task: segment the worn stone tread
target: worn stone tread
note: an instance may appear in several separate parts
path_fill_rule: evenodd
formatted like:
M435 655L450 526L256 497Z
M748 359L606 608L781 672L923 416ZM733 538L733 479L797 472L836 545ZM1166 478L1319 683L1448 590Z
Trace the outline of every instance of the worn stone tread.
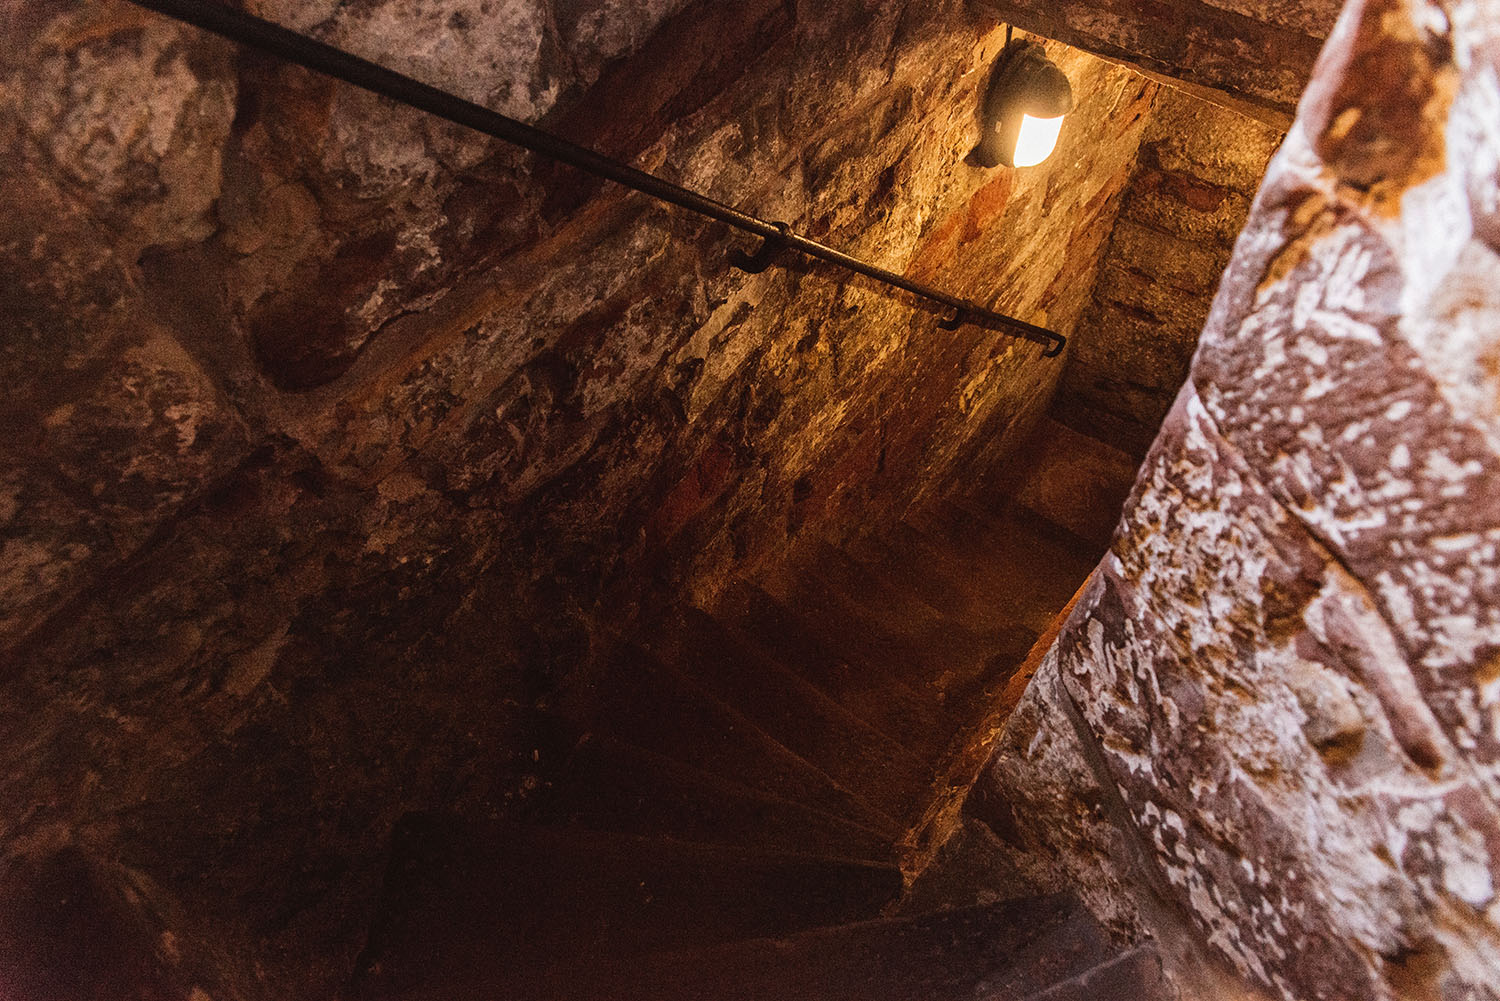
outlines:
M595 694L598 706L593 729L785 800L801 803L894 838L901 832L898 823L764 731L750 719L677 670L642 649L629 647L598 685Z
M972 580L973 598L985 602L1007 621L1019 624L1039 635L1097 563L1104 550L1022 511L984 512L945 501L924 512L909 513L906 521L939 548L962 554L965 569L957 573L947 568L956 587Z
M719 620L741 638L789 668L871 726L918 754L934 756L945 749L958 723L930 691L915 690L897 674L882 667L828 650L827 639L816 634L815 628L756 585L741 581L727 588L714 609Z
M864 535L850 542L850 554L879 577L904 579L910 587L922 594L926 602L950 618L969 623L974 629L983 631L1017 626L1028 620L1027 612L1031 599L1023 589L1028 577L1017 574L1017 567L1005 561L1004 556L987 553L980 537L970 534L952 541L930 528L925 530L907 521L896 522L880 533Z
M908 556L896 555L888 545L872 538L859 541L860 562L873 577L904 578L928 592L930 605L943 608L946 618L968 623L973 632L984 638L987 653L984 674L975 678L977 695L998 690L1026 656L1039 634L1033 627L1048 609L1025 591L1026 574L1019 574L1013 568L997 569L986 566L983 559L925 540L911 526L899 525L888 536L909 538ZM908 569L915 563L922 568L918 573Z
M779 574L762 579L766 590L819 629L831 648L852 659L894 670L909 686L943 700L969 697L996 669L1024 655L1027 645L1018 628L979 636L936 616L902 620L849 597L844 586L807 574Z
M640 836L663 835L697 842L826 854L877 862L889 861L893 855L889 838L852 822L715 775L663 755L601 735L593 735L578 745L540 817L551 821Z
M967 631L973 631L970 623L949 617L924 599L911 585L911 579L922 568L912 568L913 572L891 577L876 573L848 554L845 550L823 539L810 539L799 546L787 568L793 572L824 580L855 605L903 624L910 623L914 632L929 629L941 624Z
M1108 963L1117 951L1098 924L1070 895L1024 899L896 919L882 919L703 949L679 950L618 965L602 964L591 971L580 994L579 978L560 970L532 996L541 999L587 996L595 1001L650 997L654 1001L930 1001L1019 1001L1054 983Z
M1031 996L1027 1001L1153 1001L1176 1001L1178 996L1165 975L1160 954L1148 947L1137 947L1065 981L1057 983Z
M675 620L673 629L662 630L662 657L705 686L719 698L754 721L772 737L832 777L837 782L893 817L906 820L918 810L931 776L929 764L859 720L812 685L744 643L701 610L687 609Z
M1017 868L1013 854L1004 847L990 827L978 819L961 815L958 825L936 851L929 862L909 881L899 904L887 916L915 915L956 907L974 906L1038 895L1042 890Z
M593 963L668 949L697 948L748 938L870 919L900 892L901 874L894 866L834 858L695 844L683 841L465 819L439 814L405 816L395 830L382 898L350 990L358 1001L396 998L523 997L528 980L542 967L563 968L582 981Z
M939 544L905 522L896 522L879 532L862 534L849 541L847 552L856 560L887 580L900 578L928 604L947 617L990 625L1005 624L1006 620L992 603L984 599L983 590L975 586L973 565L952 547Z

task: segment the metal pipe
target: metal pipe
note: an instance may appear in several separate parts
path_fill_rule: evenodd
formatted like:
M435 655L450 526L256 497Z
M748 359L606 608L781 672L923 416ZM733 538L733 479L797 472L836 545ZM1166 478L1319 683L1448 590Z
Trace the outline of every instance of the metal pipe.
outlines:
M955 312L943 324L951 330L966 322L997 329L1046 346L1044 358L1061 354L1067 339L1051 331L999 313L866 262L790 231L782 224L767 221L647 173L355 55L241 11L203 0L130 0L137 5L362 88L408 106L527 149L763 238L770 245L789 248L947 306Z

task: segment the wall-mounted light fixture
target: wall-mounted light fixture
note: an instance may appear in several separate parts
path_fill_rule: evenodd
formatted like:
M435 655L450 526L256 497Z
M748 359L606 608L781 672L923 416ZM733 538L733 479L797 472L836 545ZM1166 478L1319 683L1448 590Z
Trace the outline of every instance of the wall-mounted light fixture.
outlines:
M995 62L981 112L981 139L973 154L974 161L983 166L1029 167L1039 164L1050 155L1057 141L1064 117L1074 106L1071 86L1065 74L1049 59L1041 43L1024 39L1008 42Z

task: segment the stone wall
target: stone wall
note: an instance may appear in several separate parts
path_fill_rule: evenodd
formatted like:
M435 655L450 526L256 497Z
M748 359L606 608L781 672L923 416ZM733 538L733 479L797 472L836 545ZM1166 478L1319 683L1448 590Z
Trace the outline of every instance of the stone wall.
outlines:
M1281 132L1172 88L1163 88L1142 143L1140 158L1125 199L1052 410L1063 423L1142 459L1184 380L1219 283L1271 157L1284 138Z
M839 271L800 265L747 277L727 265L741 241L721 229L118 4L2 0L0 4L0 173L11 196L0 218L5 435L0 446L0 789L0 933L35 925L57 882L87 885L190 986L220 998L324 996L351 962L394 818L429 805L493 815L513 809L554 754L547 713L560 688L654 596L711 592L730 570L773 556L806 524L875 524L1019 441L1047 403L1063 363L990 331L939 331L934 313ZM967 168L979 87L1004 35L967 18L961 4L366 1L248 6L895 268L1069 334L1082 312L1156 88L1128 70L1053 46L1082 101L1048 167L1020 174Z
M1500 351L1500 172L1500 11L1494 3L1354 0L1331 37L1286 144L1273 164L1222 285L1187 382L1146 461L1116 540L1046 658L970 806L1031 859L1034 872L1067 871L1116 920L1166 926L1150 901L1164 900L1200 943L1246 980L1287 999L1495 998L1500 958L1500 770L1496 680L1500 641L1500 435L1495 358Z

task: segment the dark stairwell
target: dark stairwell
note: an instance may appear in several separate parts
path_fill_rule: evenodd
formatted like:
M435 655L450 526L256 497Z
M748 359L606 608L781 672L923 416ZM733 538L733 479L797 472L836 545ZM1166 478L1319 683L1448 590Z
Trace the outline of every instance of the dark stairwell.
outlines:
M482 998L1048 999L1167 996L1157 951L1016 857L994 812L966 810L966 794L1065 607L1105 550L1137 463L1170 402L1276 130L1082 52L1048 43L1081 99L1051 166L1017 174L965 168L979 84L1005 33L985 4L657 4L519 3L535 23L488 4L371 2L319 15L275 2L245 5L396 64L441 26L469 48L416 63L435 81L883 262L1070 334L1070 356L1054 362L989 330L940 331L934 316L862 282L800 265L749 278L727 266L743 240L313 78L163 25L122 4L36 6L6 26L3 180L30 194L0 221L10 286L0 499L8 564L0 581L0 636L9 666L0 727L0 997L173 999ZM151 93L153 119L121 95Z
M1040 894L1007 864L984 825L972 823L908 891L901 868L927 863L918 849L924 816L948 781L966 788L1008 687L1054 616L1093 567L1098 549L1022 509L986 512L945 503L876 535L857 536L842 547L809 533L784 563L730 583L711 609L675 608L625 643L568 713L572 748L522 821L495 822L434 814L407 817L399 826L384 894L355 983L359 998L587 997L876 999L1166 997L1155 953L1113 941L1074 897Z

